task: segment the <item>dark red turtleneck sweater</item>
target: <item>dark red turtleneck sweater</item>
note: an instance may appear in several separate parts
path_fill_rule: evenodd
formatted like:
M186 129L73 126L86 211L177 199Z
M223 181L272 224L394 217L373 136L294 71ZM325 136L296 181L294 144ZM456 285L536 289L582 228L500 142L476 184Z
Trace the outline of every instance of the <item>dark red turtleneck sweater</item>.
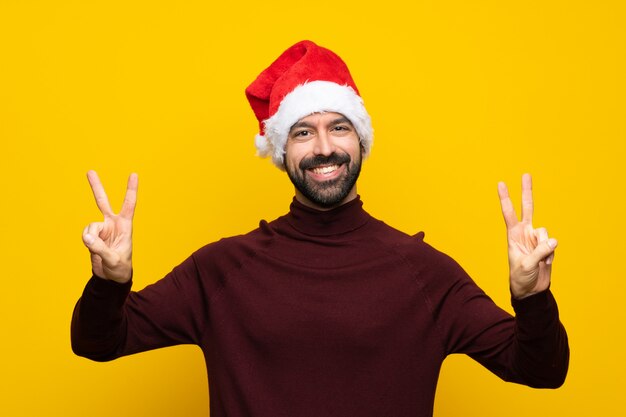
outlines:
M421 234L411 237L367 215L359 199L324 213L293 202L289 213L270 223L262 221L259 228L246 235L224 239L201 248L163 279L139 292L130 292L130 285L119 285L93 276L75 309L72 325L72 343L75 353L99 361L175 344L198 344L205 355L209 380L211 417L304 417L431 416L437 379L442 361L450 353L467 353L503 379L538 387L558 387L565 379L568 363L567 336L559 321L556 304L549 290L514 303L516 320L494 304L453 260L425 243Z

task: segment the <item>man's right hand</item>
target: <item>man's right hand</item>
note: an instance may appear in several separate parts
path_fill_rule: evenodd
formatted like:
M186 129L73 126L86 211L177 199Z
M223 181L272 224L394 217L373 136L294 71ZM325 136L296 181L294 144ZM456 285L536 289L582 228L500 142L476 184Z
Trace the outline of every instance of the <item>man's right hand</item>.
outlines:
M132 278L132 222L137 198L138 178L136 173L129 176L125 198L121 210L118 214L113 213L106 194L98 176L95 171L89 171L87 175L96 203L104 218L103 222L95 222L90 224L84 229L82 237L84 243L91 253L92 272L99 277L120 283L127 283Z

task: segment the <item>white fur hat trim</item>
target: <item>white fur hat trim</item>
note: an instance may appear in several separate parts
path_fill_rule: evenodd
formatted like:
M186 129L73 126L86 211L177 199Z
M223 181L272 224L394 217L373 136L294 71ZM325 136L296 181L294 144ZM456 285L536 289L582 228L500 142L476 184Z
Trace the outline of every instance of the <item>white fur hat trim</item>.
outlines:
M299 120L311 114L321 112L335 112L343 115L350 120L355 128L364 151L364 157L369 154L373 141L373 131L370 118L364 106L362 98L349 86L327 81L313 81L302 84L285 96L275 114L264 121L265 136L257 135L255 139L258 155L263 157L271 156L274 164L284 170L284 161L285 147L290 129Z

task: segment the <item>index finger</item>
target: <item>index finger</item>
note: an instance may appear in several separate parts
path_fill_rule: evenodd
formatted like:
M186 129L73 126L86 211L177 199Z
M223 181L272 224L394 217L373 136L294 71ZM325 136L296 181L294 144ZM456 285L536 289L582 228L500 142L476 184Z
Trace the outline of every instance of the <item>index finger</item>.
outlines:
M530 174L524 174L522 177L522 221L532 223L532 219L533 215L534 207L532 191L532 179Z
M102 214L107 215L112 215L114 214L110 206L107 196L99 178L96 172L90 169L87 174L88 180L97 205Z
M127 185L127 188L123 204L120 212L120 216L131 219L133 217L137 199L138 177L136 173L132 173L129 177Z
M504 182L498 182L498 192L500 200L501 208L502 212L507 228L511 228L517 224L518 222L517 216L509 195L507 187Z

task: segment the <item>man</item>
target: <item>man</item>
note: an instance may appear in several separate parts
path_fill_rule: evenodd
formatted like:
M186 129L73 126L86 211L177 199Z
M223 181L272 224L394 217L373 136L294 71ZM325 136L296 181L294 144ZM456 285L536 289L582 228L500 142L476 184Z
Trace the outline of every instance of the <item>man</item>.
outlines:
M72 324L72 340L75 353L99 361L175 344L192 343L200 346L206 359L209 382L211 416L351 416L431 416L437 379L442 361L450 353L466 353L505 380L541 387L560 387L568 370L568 344L549 285L556 241L532 225L533 204L530 175L522 179L522 221L518 221L505 185L499 183L499 194L508 234L511 295L516 318L497 307L455 262L423 241L423 233L409 237L365 213L355 187L363 159L370 151L373 133L368 115L347 67L337 55L306 40L289 48L248 87L246 94L261 126L256 141L260 156L270 156L278 167L285 170L296 189L289 213L243 236L227 238L201 248L160 281L138 292L131 292L131 238L138 177L131 174L122 210L114 215L97 175L92 171L87 175L104 221L87 225L82 239L91 253L93 275L76 307Z

